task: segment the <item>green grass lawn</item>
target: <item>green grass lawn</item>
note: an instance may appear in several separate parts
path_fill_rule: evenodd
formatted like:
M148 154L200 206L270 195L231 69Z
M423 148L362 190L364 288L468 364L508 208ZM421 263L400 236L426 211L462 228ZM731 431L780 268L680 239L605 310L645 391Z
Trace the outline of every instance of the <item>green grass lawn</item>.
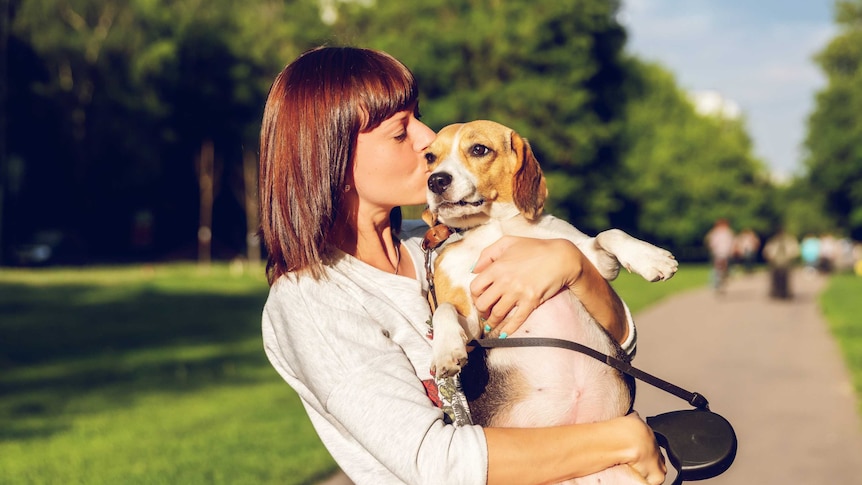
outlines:
M312 484L331 473L336 466L318 440L296 396L269 366L260 343L260 314L268 289L261 272L235 274L227 265L216 265L205 272L190 264L73 269L0 270L0 482L14 484L181 484ZM824 296L824 305L840 339L853 343L856 370L862 369L862 326L852 316L859 314L860 279L836 277ZM635 312L671 294L707 284L707 266L684 266L671 281L652 284L624 273L613 285ZM845 321L831 315L846 315Z
M227 266L215 266L205 272L192 265L158 266L52 270L0 270L0 474L2 483L123 484L311 483L335 469L335 465L318 440L296 396L268 365L260 343L260 314L268 289L261 270L254 276L232 273Z
M821 308L842 350L853 380L860 412L862 412L862 277L851 274L839 274L831 277L828 286L821 296L820 301Z
M706 286L710 280L710 265L683 265L670 280L652 283L646 281L640 276L622 271L619 276L612 284L616 291L629 307L631 312L635 314L648 306L657 302L670 295L691 289Z

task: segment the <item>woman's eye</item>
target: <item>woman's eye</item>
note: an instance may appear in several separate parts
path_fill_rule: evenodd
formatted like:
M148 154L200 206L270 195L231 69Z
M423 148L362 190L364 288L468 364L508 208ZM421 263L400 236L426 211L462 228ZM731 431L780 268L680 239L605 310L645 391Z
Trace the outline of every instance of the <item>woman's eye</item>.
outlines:
M400 142L405 140L407 136L407 132L405 131L399 134L400 135L395 136L395 139Z
M476 144L471 147L470 154L473 156L479 157L484 156L490 153L492 151L487 146Z

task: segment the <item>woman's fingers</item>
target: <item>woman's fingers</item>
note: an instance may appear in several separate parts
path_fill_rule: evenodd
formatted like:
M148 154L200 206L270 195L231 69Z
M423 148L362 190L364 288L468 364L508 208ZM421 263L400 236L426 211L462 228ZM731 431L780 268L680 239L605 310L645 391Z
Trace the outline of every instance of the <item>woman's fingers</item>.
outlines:
M633 411L623 419L627 419L636 428L632 431L632 435L642 446L641 452L636 453L636 457L632 462L628 463L635 471L643 477L646 482L652 485L659 485L665 482L667 470L665 459L655 439L655 436L651 428L649 428L637 412Z
M517 242L515 238L504 236L487 247L482 251L479 258L474 266L473 271L475 273L480 273L486 269L489 265L501 257L506 251L510 247Z
M536 239L505 236L483 250L473 269L476 275L470 287L475 306L488 327L495 330L494 335L511 334L522 324L536 307L565 287L570 273L570 258L562 257L567 264L560 264L561 256L565 255L567 246L575 247L566 241ZM495 328L505 321L505 328Z
M503 323L494 326L489 325L492 329L488 336L491 338L506 338L517 330L525 321L529 316L532 310L517 306L512 307L507 316L502 322Z
M474 303L485 326L485 331L493 336L509 335L519 328L531 313L542 301L542 295L536 292L533 287L509 276L501 275L495 266L489 266L476 277L471 287L471 292L474 299ZM502 322L504 327L498 327Z

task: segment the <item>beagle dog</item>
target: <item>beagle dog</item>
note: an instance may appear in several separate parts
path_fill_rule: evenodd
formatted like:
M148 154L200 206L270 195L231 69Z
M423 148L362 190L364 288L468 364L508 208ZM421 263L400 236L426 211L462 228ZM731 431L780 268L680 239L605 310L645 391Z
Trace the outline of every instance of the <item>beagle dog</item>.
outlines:
M634 400L633 380L603 363L571 350L543 347L477 349L468 356L467 342L484 337L484 325L472 304L469 287L473 277L472 268L483 249L504 235L544 238L564 238L573 241L608 281L617 277L621 266L651 281L669 279L679 267L671 253L612 228L591 238L561 219L542 214L547 191L544 176L527 140L510 128L491 121L481 120L444 127L425 153L431 172L428 182L428 208L422 218L430 225L443 224L458 231L460 239L444 244L434 262L433 281L438 305L432 316L433 338L432 374L443 378L460 373L474 423L488 426L533 427L603 421L629 413ZM548 337L574 341L623 360L629 360L615 340L589 314L571 291L564 290L540 305L511 337ZM643 483L629 467L623 465L572 483L613 483Z

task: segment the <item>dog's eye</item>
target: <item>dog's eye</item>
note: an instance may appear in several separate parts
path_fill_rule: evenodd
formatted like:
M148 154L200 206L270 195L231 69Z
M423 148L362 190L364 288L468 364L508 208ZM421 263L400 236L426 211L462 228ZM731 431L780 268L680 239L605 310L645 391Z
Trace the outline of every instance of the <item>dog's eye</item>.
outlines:
M435 162L437 158L433 153L426 153L425 156L426 160L428 164L431 164Z
M480 144L476 144L471 147L470 152L471 155L477 157L481 157L486 155L490 153L491 149L486 146Z

